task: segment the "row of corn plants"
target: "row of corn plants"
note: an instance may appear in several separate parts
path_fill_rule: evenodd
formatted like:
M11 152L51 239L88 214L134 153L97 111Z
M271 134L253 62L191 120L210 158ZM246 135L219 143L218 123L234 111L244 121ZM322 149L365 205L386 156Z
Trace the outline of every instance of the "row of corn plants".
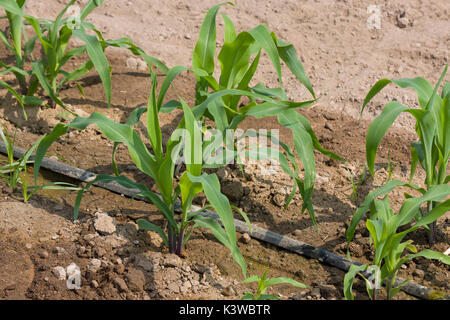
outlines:
M137 221L140 228L158 232L170 252L180 255L193 230L197 228L207 228L227 248L242 270L246 282L259 282L256 294L246 293L245 299L277 298L263 293L269 285L287 283L301 287L305 286L287 278L266 279L267 271L262 277L254 276L247 278L246 263L237 246L233 210L251 226L245 213L230 204L227 198L221 193L219 180L215 174L206 174L204 169L225 165L230 161L239 162L237 150L241 137L234 137L230 144L226 130L236 130L247 117L262 118L276 116L279 124L291 130L294 149L267 133L267 137L280 146L282 151L265 147L257 149L256 155L248 149L243 152L245 157L269 158L275 154L283 170L294 179L293 189L286 201L286 208L298 189L302 197L302 212L308 211L313 222L317 228L312 201L316 173L314 155L314 150L337 160L344 161L340 156L322 148L308 120L296 110L312 105L318 100L293 46L281 40L263 24L238 34L232 21L226 14L221 14L224 24L224 42L216 58L216 21L220 7L233 3L220 3L208 11L200 29L199 38L194 49L191 68L180 66L169 68L159 60L148 55L128 38L105 40L100 32L84 20L92 10L102 4L101 0L90 0L82 10L75 29L71 24L71 18L62 18L75 0L70 1L54 21L38 19L24 13L25 0L0 1L10 25L12 45L6 33L0 33L1 41L14 53L16 64L11 66L1 63L2 73L13 73L19 85L19 92L5 82L0 83L15 96L23 109L26 104L42 104L43 100L38 96L39 85L54 104L64 107L59 91L70 81L76 81L95 67L103 84L109 106L111 99L111 69L104 53L107 46L124 48L143 58L148 65L152 84L147 106L135 109L125 123L118 123L97 112L88 117L77 117L68 124L59 123L51 133L37 141L22 160L8 157L9 163L0 169L12 182L21 180L18 170L26 170L29 156L36 150L35 169L35 181L44 156L52 143L71 129L83 130L90 125L96 125L104 135L114 143L112 158L113 174L98 176L82 188L60 184L33 187L35 192L40 188L71 188L79 191L73 217L77 218L83 193L95 182L114 182L139 191L137 195L144 197L158 208L167 223L167 230L144 219ZM357 210L347 231L347 242L351 242L358 222L370 211L367 227L374 245L375 255L373 264L351 268L344 281L345 298L353 299L351 288L356 275L372 266L376 266L380 272L381 283L387 283L388 298L393 297L404 284L394 287L397 271L406 260L421 256L449 263L448 256L429 250L418 252L410 240L401 242L407 234L421 227L429 229L433 241L436 220L449 210L449 178L446 174L450 152L449 104L450 84L445 83L440 96L437 92L446 72L446 67L435 89L423 78L393 80L383 79L377 82L367 95L362 110L381 89L391 82L403 88L413 88L417 92L421 109L408 108L395 101L388 104L369 128L366 147L369 172L374 175L375 156L379 143L398 115L403 111L411 114L417 119L416 130L419 140L411 144L412 156L411 181L419 162L426 172L425 189L394 179L371 193ZM158 194L120 174L114 157L120 143L125 144L136 167L156 183ZM181 97L166 102L166 95L176 77L183 72L193 72L196 78L195 103L190 107ZM311 95L310 100L298 102L290 101L283 87L281 67L282 61ZM252 83L263 52L268 56L278 76L279 86L274 88ZM183 116L164 148L159 120L160 113L170 112L175 109L181 109ZM387 199L377 200L399 186L406 186L421 193L423 197L415 198L408 194L399 212L395 215ZM66 71L62 68L71 58L86 53L90 59L75 70ZM211 165L203 156L215 151L214 147L225 147L222 162ZM192 200L203 191L210 204L200 210L192 213ZM148 147L133 127L146 115ZM178 180L174 178L175 158L182 156L185 164L184 171ZM204 139L209 129L218 130L221 141L209 141ZM69 39L74 36L82 41L85 45L68 50ZM40 42L43 54L40 60L35 60L33 54L36 41ZM218 220L200 214L206 209L212 209L218 214ZM369 297L376 298L378 287L373 287L367 280ZM25 25L31 25L36 34L28 40L25 31ZM1 137L11 150L13 144L9 136L1 131ZM165 78L159 87L155 67L165 74ZM403 232L397 232L400 227L414 222L414 226ZM304 167L304 175L300 178L297 157ZM219 77L215 77L216 59L220 66ZM420 209L424 202L428 205L425 213ZM208 119L214 122L213 128L206 125ZM414 253L403 256L406 249ZM95 36L87 34L89 30L94 32ZM177 210L179 202L181 207L181 214ZM27 62L32 68L26 71ZM26 195L27 186L22 184Z
M345 276L344 291L346 299L353 299L352 286L355 277L359 274L364 278L370 299L375 299L382 284L386 284L386 295L389 300L409 281L407 280L395 286L398 270L406 261L419 257L438 260L446 264L450 264L450 256L427 249L418 252L412 240L402 241L408 234L420 228L425 228L429 233L430 245L435 241L437 228L436 221L450 210L450 177L447 173L450 151L450 83L446 82L442 87L441 94L437 93L448 70L446 65L434 89L428 81L421 77L392 80L382 78L373 86L365 98L361 112L374 96L391 82L402 88L411 88L416 91L420 108L410 108L395 101L388 103L377 118L369 125L366 141L366 154L369 171L374 176L375 159L378 147L381 141L400 113L408 113L416 119L415 130L417 134L417 141L411 142L411 165L409 182L391 180L369 193L365 200L354 214L346 234L348 245L353 238L357 225L368 211L370 217L365 221L374 250L373 263L360 266L353 265ZM421 197L414 197L407 193L400 209L395 215L386 196L397 187L406 187L420 193ZM423 188L412 184L419 162L426 175ZM372 279L368 279L360 272L369 270ZM409 227L406 231L399 231L400 227Z

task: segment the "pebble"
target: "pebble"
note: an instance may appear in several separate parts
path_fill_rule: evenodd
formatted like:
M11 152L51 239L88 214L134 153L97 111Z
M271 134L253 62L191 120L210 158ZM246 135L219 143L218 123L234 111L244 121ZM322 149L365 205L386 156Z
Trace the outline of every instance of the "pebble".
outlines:
M182 261L180 257L174 254L166 254L163 261L163 265L166 267L181 267L182 263Z
M248 233L244 233L242 236L242 238L241 238L243 243L247 244L250 243L251 239L250 235Z
M58 256L66 252L67 251L63 248L58 246L56 247L54 247L52 251L53 253L58 255Z
M89 270L95 273L96 272L100 269L101 265L101 260L95 258L91 260L89 264Z
M115 266L115 269L116 273L121 274L123 274L125 270L125 266L123 264L119 264Z
M96 219L94 223L94 227L99 233L104 234L111 234L115 232L116 231L116 227L114 223L114 219L107 214L102 212L97 212L96 215Z
M61 266L58 266L53 268L52 272L55 277L60 280L65 280L66 278L66 272L65 268Z
M413 276L415 276L419 278L423 278L425 276L425 272L423 270L419 269L415 269L413 273Z
M123 292L128 291L128 287L124 280L122 278L118 277L115 277L113 281L114 285L115 285L119 291Z
M44 250L45 251L40 251L39 253L39 257L43 259L44 259L48 258L49 254L48 252Z
M231 285L226 287L222 290L221 294L228 297L231 296L235 294L235 290L234 289Z
M28 249L32 249L32 247L33 247L31 243L26 243L25 247Z

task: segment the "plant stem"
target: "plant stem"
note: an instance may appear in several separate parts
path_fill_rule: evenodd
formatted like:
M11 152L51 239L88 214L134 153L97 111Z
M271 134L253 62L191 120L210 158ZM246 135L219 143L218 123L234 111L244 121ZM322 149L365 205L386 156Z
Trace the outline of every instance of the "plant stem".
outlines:
M436 235L436 221L433 221L429 226L430 230L429 239L429 244L430 246L434 244L435 239ZM429 201L428 204L427 214L435 207L436 203L433 201Z
M178 237L178 242L177 246L176 251L175 253L179 256L181 256L181 254L183 243L184 234L184 230L185 229L181 228L180 233Z

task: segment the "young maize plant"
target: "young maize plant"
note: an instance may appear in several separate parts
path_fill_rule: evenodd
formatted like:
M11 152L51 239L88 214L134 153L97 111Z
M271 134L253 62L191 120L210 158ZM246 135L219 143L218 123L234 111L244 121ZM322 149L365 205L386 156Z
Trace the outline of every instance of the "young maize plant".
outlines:
M450 192L450 185L439 185L431 187L421 198L411 198L405 201L397 214L391 209L387 196L382 200L375 200L372 205L370 218L366 222L367 229L369 230L374 247L375 253L372 265L367 264L358 266L353 264L344 279L344 294L346 299L353 300L352 286L357 273L365 280L368 294L371 299L377 299L377 293L383 283L386 285L387 299L392 299L409 280L396 285L396 278L398 271L404 263L417 257L424 257L428 259L436 259L446 264L450 264L450 257L442 253L426 249L418 252L412 240L402 241L407 234L436 220L450 209L450 200L441 203L435 207L425 216L417 221L413 226L402 232L398 232L399 227L409 223L419 209L420 205L428 201L441 200L447 196ZM414 254L402 255L407 248ZM365 275L360 273L365 271Z
M17 100L21 106L26 119L25 105L41 105L43 101L33 96L36 89L34 76L31 78L29 86L26 78L31 76L31 71L25 71L25 63L30 56L33 50L37 36L35 36L30 39L26 39L26 34L24 31L24 18L23 9L26 0L17 0L13 1L9 0L1 0L0 5L5 9L6 17L9 23L10 33L12 44L8 41L8 35L0 30L0 39L5 46L13 53L15 60L15 65L9 66L0 60L0 66L5 69L0 71L0 74L4 74L13 73L17 80L19 85L19 93L14 88L4 81L0 81L0 85L7 89ZM25 45L22 47L22 42L23 36L26 40Z
M147 108L136 109L125 124L117 123L99 113L95 112L88 118L78 117L68 124L58 124L48 136L44 137L36 152L35 169L37 173L45 153L49 146L59 137L67 132L69 128L84 130L88 125L95 124L107 138L115 143L113 157L118 143L124 143L128 148L129 154L137 168L151 178L155 183L160 194L156 194L143 184L135 182L122 175L98 175L80 191L75 204L74 218L77 218L80 203L83 192L97 181L108 182L115 182L125 187L137 190L135 194L145 198L156 206L168 223L167 233L159 226L152 223L145 219L138 220L138 224L141 228L157 232L162 238L169 251L178 255L182 255L182 249L189 238L193 229L200 227L209 228L216 238L231 251L232 256L241 268L245 278L246 272L246 266L245 261L238 248L232 208L228 200L220 191L220 182L215 174L202 174L203 144L201 140L202 132L191 109L184 101L180 100L184 114L179 130L174 131L164 151L158 115L162 107L162 101L177 72L180 68L175 67L169 71L157 94L158 83L156 75L150 67L152 86ZM219 217L220 223L212 218L201 215L201 211L192 212L191 208L194 197L203 190L208 201ZM150 151L133 128L145 111L147 115L147 131L151 146ZM182 151L184 156L186 169L178 182L174 181L174 169L177 158L173 155L178 155ZM181 196L181 215L176 215L177 200ZM115 173L119 174L117 167L113 158L113 164ZM248 218L241 211L237 210L244 218L248 223Z
M13 192L18 189L19 185L21 185L24 202L27 202L30 197L37 192L44 189L61 190L80 190L80 188L68 183L59 182L51 183L39 186L38 185L30 186L28 185L27 176L27 166L33 163L30 158L35 150L42 140L42 138L32 145L20 159L15 160L14 156L15 134L12 138L4 125L0 122L0 143L2 142L7 154L7 161L0 161L0 178L4 180Z
M158 67L164 67L160 61L147 55L139 48L135 46L129 39L105 40L100 32L91 24L84 20L94 9L102 4L104 0L90 0L80 11L79 16L71 16L63 18L67 11L77 0L71 0L58 15L55 20L38 19L24 13L23 8L25 0L20 1L0 0L0 4L5 10L11 26L11 33L14 46L10 45L5 34L0 32L0 37L7 47L13 51L16 58L16 66L10 66L0 63L5 69L1 73L13 72L18 80L21 90L20 95L11 86L4 82L0 82L0 84L10 91L17 99L22 107L28 104L40 105L44 102L33 95L37 92L39 84L49 97L53 106L57 104L66 109L60 98L60 90L69 82L74 81L84 96L84 92L80 84L76 82L93 68L97 71L103 85L108 104L111 103L111 69L104 53L106 46L120 46L128 49L133 53L142 57L149 65L153 63ZM43 55L40 60L31 59L31 70L24 70L25 59L31 55L37 39L42 46ZM25 22L32 26L36 35L26 42L23 55L21 45L21 36ZM74 70L68 71L66 65L71 59L85 53L89 56L89 60L82 64ZM85 44L68 50L68 45L73 35ZM97 35L90 35L87 31L92 31ZM30 77L29 85L26 82L26 77Z
M197 80L196 89L196 105L192 110L196 118L203 122L206 117L214 121L216 130L223 132L222 136L226 137L225 131L229 129L235 130L242 121L248 117L263 118L276 115L280 124L290 129L293 135L295 153L284 143L267 134L272 141L281 146L286 154L270 148L259 154L263 158L277 157L284 171L295 180L293 191L285 204L289 205L298 187L303 199L302 211L308 210L316 228L317 226L311 199L316 176L314 157L314 149L332 158L345 161L338 156L324 149L320 144L307 119L295 110L308 106L317 101L313 89L293 46L277 38L275 34L270 32L266 25L260 25L250 30L236 34L235 28L230 18L226 15L222 14L225 24L225 41L218 55L218 60L221 66L219 79L214 78L216 39L216 18L219 8L226 3L222 3L215 6L208 11L201 27L198 40L193 53L192 68ZM312 95L312 99L304 102L295 102L289 101L285 92L282 87L281 60L285 63L290 70ZM250 83L253 78L258 66L262 51L266 52L277 71L280 87L276 88L268 88L261 83L250 88ZM304 167L305 174L303 180L298 177L298 168L295 157L296 152ZM177 107L182 107L174 101L164 110L169 111ZM251 101L244 106L241 102L243 97L248 97ZM229 145L229 141L224 141L224 145ZM239 151L231 153L239 156ZM289 162L294 169L294 173L290 168Z
M445 82L440 96L437 92L446 73L448 67L447 65L434 89L429 82L422 78L390 80L386 79L381 79L374 85L365 98L362 111L372 98L387 85L392 82L402 88L411 88L415 90L418 96L420 109L407 107L396 101L392 101L385 106L382 112L369 126L366 141L366 153L368 168L373 177L376 153L380 142L397 117L403 112L411 114L416 120L415 129L419 140L411 143L411 171L409 184L394 180L387 183L374 193L380 196L389 192L394 188L401 185L406 186L419 191L423 194L435 186L450 183L450 176L446 176L450 157L450 82ZM373 202L371 194L356 212L347 233L347 237L349 241L353 238L354 230L367 208L368 204ZM410 185L414 176L419 162L426 173L425 185L426 190ZM429 200L427 212L431 212L440 202ZM436 230L434 221L430 233L430 244L434 241ZM418 212L416 218L420 220L422 213Z
M296 287L305 288L310 288L306 285L298 282L290 278L284 277L271 278L267 278L267 274L269 269L268 267L262 277L255 275L248 278L244 280L244 283L248 283L257 282L258 284L256 293L246 292L242 299L243 300L277 300L281 298L278 295L266 294L265 293L268 287L275 285L282 284L288 284L292 285Z

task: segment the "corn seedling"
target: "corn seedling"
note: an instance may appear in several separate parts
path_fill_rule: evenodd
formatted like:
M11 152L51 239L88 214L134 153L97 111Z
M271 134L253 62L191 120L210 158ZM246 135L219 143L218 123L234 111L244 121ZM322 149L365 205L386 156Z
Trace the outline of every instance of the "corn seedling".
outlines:
M12 44L9 42L7 34L0 30L0 39L5 46L13 53L15 60L15 65L9 66L0 61L0 67L4 68L0 73L3 74L13 73L17 80L19 85L19 93L14 88L4 81L0 81L0 85L9 91L17 100L21 106L26 118L26 113L24 107L26 105L39 105L43 102L40 99L33 97L34 91L34 87L27 84L27 78L31 76L31 71L25 71L25 63L30 56L34 47L37 36L27 39L24 30L25 20L23 10L26 0L1 0L0 5L5 9L6 17L9 23L10 35ZM22 44L22 39L26 39L24 47ZM29 83L34 83L34 77Z
M33 27L36 35L25 43L24 55L21 55L21 40L19 31L12 33L14 46L9 45L6 35L0 34L1 38L8 48L12 50L16 57L16 66L1 65L6 68L2 73L13 72L18 79L21 89L22 96L6 83L0 81L0 84L10 91L17 99L22 107L27 104L42 104L43 100L32 96L38 91L38 83L49 97L53 106L57 104L67 110L59 97L60 90L70 81L74 81L83 96L84 92L80 84L76 82L93 68L97 71L102 82L107 100L109 106L111 102L111 69L104 53L105 48L110 45L125 47L146 60L149 65L153 63L157 66L163 65L156 59L148 56L128 39L110 40L106 41L101 34L92 24L85 21L90 12L102 4L104 0L90 0L80 11L79 16L71 16L63 18L66 13L76 0L71 0L58 15L56 20L38 19L32 16L24 14L22 6L25 1L19 1L0 0L0 5L6 10L10 22L11 30L22 29L25 21ZM31 61L31 70L25 71L24 66L25 58L30 55L35 45L37 39L42 46L43 55L41 59ZM90 59L74 70L67 71L65 67L68 61L86 52ZM84 45L67 50L69 42L73 36L82 41ZM27 87L25 79L28 76L32 77ZM95 35L88 34L89 31L93 31Z
M201 27L198 40L195 46L192 61L192 70L197 78L196 91L196 105L192 110L196 119L202 121L207 118L214 121L216 130L223 132L229 129L234 131L242 121L248 117L263 118L276 115L280 124L290 129L293 135L295 153L284 143L275 140L283 149L287 155L280 152L268 149L268 157L277 157L284 171L295 180L293 191L286 204L287 206L297 190L299 189L303 199L302 211L308 210L315 225L317 228L311 197L316 177L314 157L314 148L328 156L343 161L340 157L322 148L308 120L295 109L306 107L317 101L314 91L293 46L279 39L263 24L252 29L237 34L233 23L227 15L222 14L225 25L225 41L218 55L218 60L221 66L219 79L214 78L216 43L216 18L219 8L223 5L233 3L222 3L213 7L208 11ZM312 99L304 102L295 102L289 101L285 92L282 87L281 60L285 63L290 70L312 95ZM277 72L280 88L269 88L260 83L252 87L250 85L259 63L262 51L268 55ZM299 178L295 155L298 155L303 164L305 173L303 180ZM173 102L165 111L169 111L182 106ZM250 102L244 106L241 102L243 97L249 98ZM237 140L230 149L235 154ZM295 170L290 169L289 162ZM228 145L228 141L223 142Z
M308 286L304 284L300 283L293 279L285 277L267 278L268 273L269 269L268 267L262 277L255 275L248 278L244 280L244 283L248 283L257 282L258 285L255 293L250 292L246 292L242 299L243 300L277 300L281 298L277 295L269 294L265 294L267 288L274 285L283 284L288 284L292 285L296 287L304 288L308 288Z
M368 169L373 177L376 153L380 142L397 117L404 112L411 114L416 120L415 128L419 141L411 143L411 165L410 182L412 181L419 163L425 171L426 177L424 183L427 190L437 185L446 184L450 181L450 176L446 176L450 155L450 82L445 82L440 96L437 92L447 71L448 65L443 71L439 80L434 88L424 78L410 78L394 80L381 79L374 85L365 98L361 113L372 98L387 85L392 82L402 88L411 88L415 90L418 97L420 108L409 108L396 101L392 101L385 106L381 114L373 121L369 127L366 140L366 154ZM434 242L435 232L435 223L431 227L430 242ZM427 206L429 212L439 204L431 200ZM351 223L358 223L361 218L358 211ZM386 191L391 189L387 186ZM410 184L403 184L410 187Z
M7 184L11 188L13 192L19 188L19 185L22 189L22 194L25 202L27 202L31 196L40 190L46 189L61 190L80 190L80 189L68 183L57 182L39 186L36 185L32 186L28 186L27 175L27 166L33 163L30 159L32 154L42 140L42 138L32 145L23 156L22 158L15 160L13 152L14 152L15 134L12 138L8 131L4 125L0 123L0 137L6 150L7 156L7 160L2 163L4 161L0 161L0 176Z
M159 209L164 218L168 223L167 234L161 227L150 222L146 219L137 220L140 228L157 232L171 252L181 256L183 247L188 240L193 229L200 227L208 228L220 242L230 250L234 259L240 266L245 277L246 272L246 265L236 243L236 232L232 209L227 198L220 191L220 182L215 174L202 174L202 159L203 145L201 140L202 134L201 128L197 123L190 107L180 98L180 102L184 113L179 129L185 130L175 130L163 150L161 129L158 117L164 97L176 74L185 69L176 67L170 70L157 94L157 75L151 70L152 87L147 108L139 108L134 111L125 124L117 123L103 115L95 112L88 118L77 117L69 124L58 124L48 136L44 137L36 153L35 170L38 171L43 157L50 144L67 132L69 128L81 130L92 124L96 124L103 134L109 139L115 143L114 152L119 142L125 144L134 163L138 169L154 180L159 191L160 195L153 192L144 185L133 181L124 176L120 176L113 158L113 164L116 175L98 175L80 191L75 204L74 218L77 218L80 202L84 191L97 181L108 182L115 182L125 187L137 190L135 194L145 198ZM196 195L202 191L219 217L220 223L212 218L201 215L201 211L191 212L192 201ZM133 128L145 111L147 115L147 131L151 147L150 151ZM174 186L174 172L175 162L172 155L177 155L183 151L186 168L178 183ZM176 202L181 196L181 216L176 215ZM238 211L244 218L248 222L247 218L244 213Z
M412 219L422 203L429 201L445 198L450 192L450 186L446 185L439 185L433 187L420 198L410 198L405 201L397 214L391 209L387 196L382 200L375 200L371 209L371 217L366 222L366 226L370 233L375 252L372 265L352 265L344 279L344 292L346 299L353 300L352 286L357 273L365 280L368 294L371 299L377 299L377 292L385 282L386 287L387 299L391 299L409 280L396 285L396 278L398 271L404 263L417 257L424 257L430 259L436 259L446 264L450 264L450 258L444 254L427 249L419 252L412 243L412 240L402 241L407 234L436 220L450 209L450 200L440 203L425 216L417 220L413 226L402 232L397 232L399 227L408 223ZM404 255L405 250L409 250L412 254ZM365 271L365 276L361 273Z

